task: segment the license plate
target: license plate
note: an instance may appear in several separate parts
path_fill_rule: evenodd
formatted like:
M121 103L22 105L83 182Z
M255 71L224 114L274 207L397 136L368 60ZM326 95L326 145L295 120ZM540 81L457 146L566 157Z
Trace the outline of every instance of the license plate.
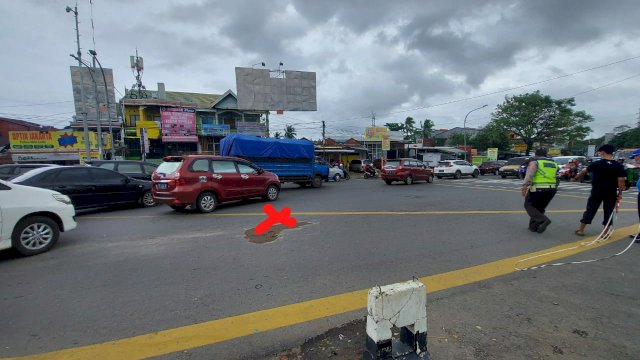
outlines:
M156 188L159 189L167 189L167 184L165 183L158 183L157 185L156 183Z

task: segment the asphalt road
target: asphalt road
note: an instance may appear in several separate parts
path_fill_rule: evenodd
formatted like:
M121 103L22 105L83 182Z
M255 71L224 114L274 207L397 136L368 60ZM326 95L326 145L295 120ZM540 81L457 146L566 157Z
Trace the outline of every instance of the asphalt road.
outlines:
M278 210L287 205L301 226L282 230L278 237L256 242L245 234L265 218L260 200L225 205L209 215L175 213L167 207L95 212L78 216L78 229L65 235L51 252L23 259L8 251L0 252L0 357L33 355L103 343L174 329L183 335L190 331L189 325L232 319L237 316L323 298L496 261L579 240L574 233L585 205L589 184L564 183L548 210L553 222L544 234L530 233L517 180L486 176L475 179L446 179L406 186L400 183L388 186L378 179L359 179L327 184L319 189L303 189L293 186L285 188L274 205ZM180 348L173 343L154 346L161 358L217 359L256 358L301 344L305 339L364 315L364 309L310 321L299 321L298 314L288 315L291 325L268 331L256 327L254 335L242 336L230 326L224 330L229 335L224 342L197 332L190 337L204 337L208 346L171 352L161 350ZM616 224L619 229L637 224L635 192L626 194ZM634 311L628 325L637 329L639 288L635 282L627 299ZM566 272L554 270L556 279L569 282L580 268L574 267ZM465 301L492 295L484 291L464 291ZM512 287L532 285L515 275L508 276ZM617 292L622 283L598 284L604 291ZM587 232L595 236L602 226L591 225ZM589 298L582 287L571 296ZM638 256L636 246L623 256ZM625 245L616 245L616 249L598 251L604 255ZM467 305L458 316L474 309ZM143 346L135 339L131 346ZM616 258L607 266L615 268ZM519 297L528 297L524 288ZM264 319L261 325L276 320Z

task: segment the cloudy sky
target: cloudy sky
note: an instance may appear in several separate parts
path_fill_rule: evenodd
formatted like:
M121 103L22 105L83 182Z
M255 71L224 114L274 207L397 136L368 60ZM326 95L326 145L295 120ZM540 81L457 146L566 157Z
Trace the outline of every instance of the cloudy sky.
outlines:
M506 97L538 90L555 98L576 97L576 110L584 110L594 116L592 136L600 136L619 125L636 125L640 106L640 7L637 0L498 0L420 1L336 0L324 1L296 0L144 1L110 0L78 0L82 52L95 48L104 67L113 68L116 86L121 94L134 83L128 59L137 49L145 61L144 84L155 91L158 82L165 82L167 90L221 94L230 89L236 92L234 67L264 62L273 70L283 61L285 69L317 72L318 112L288 112L270 117L272 131L282 131L286 123L295 125L300 136L321 138L321 120L326 121L328 136L342 138L362 134L374 112L378 126L388 122L402 122L409 115L417 121L431 118L439 129L461 126L468 111L486 104L490 105L469 115L467 127L481 127L489 121L493 110ZM0 0L0 42L3 52L0 62L0 115L63 127L74 114L69 66L77 63L68 54L77 52L73 14L64 12L67 5L75 6L74 0Z

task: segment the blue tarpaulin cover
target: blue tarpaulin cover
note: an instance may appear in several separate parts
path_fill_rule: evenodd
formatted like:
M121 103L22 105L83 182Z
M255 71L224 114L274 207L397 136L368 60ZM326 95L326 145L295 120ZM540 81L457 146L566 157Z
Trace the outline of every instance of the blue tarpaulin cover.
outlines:
M306 140L288 139L270 139L238 134L230 134L221 140L220 145L220 154L223 156L232 156L252 158L275 158L298 159L314 159L314 144L310 141Z

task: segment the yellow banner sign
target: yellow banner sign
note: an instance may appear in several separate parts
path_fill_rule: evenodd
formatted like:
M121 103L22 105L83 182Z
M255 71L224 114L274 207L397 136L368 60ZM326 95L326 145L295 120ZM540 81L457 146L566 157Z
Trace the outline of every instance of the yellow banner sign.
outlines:
M62 131L9 131L9 141L12 150L21 151L28 151L32 150L39 151L60 151L83 150L86 148L84 140L84 132ZM97 134L90 131L89 136L90 149L98 149ZM110 143L108 135L103 138L103 149L110 149Z
M365 130L365 141L382 141L383 138L389 136L388 132L388 128L384 127L367 127Z

